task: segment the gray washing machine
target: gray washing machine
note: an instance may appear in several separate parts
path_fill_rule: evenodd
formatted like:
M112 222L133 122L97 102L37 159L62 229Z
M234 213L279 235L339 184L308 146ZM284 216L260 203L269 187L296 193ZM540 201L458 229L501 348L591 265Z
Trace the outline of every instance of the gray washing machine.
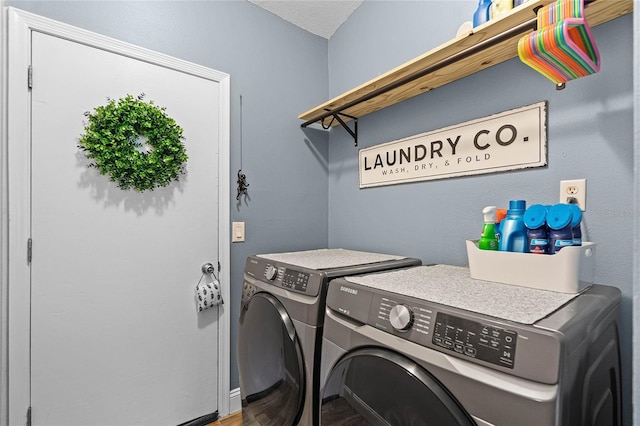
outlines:
M590 425L617 426L621 425L621 399L618 324L621 291L614 287L594 285L577 295L552 292L470 279L468 268L438 265L334 280L329 284L322 351L321 425L425 425L586 426Z
M237 355L242 403L243 424L258 425L289 426L298 424L306 426L318 425L319 402L320 350L324 317L327 285L331 280L339 277L421 265L421 260L405 257L341 249L324 249L307 251L248 256L245 267L237 345Z

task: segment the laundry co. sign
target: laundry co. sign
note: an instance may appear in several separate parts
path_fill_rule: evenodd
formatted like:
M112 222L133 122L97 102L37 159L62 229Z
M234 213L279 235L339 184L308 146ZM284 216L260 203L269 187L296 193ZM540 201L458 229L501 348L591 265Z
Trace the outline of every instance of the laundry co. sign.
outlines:
M359 166L360 188L388 185L469 175L482 174L510 170L546 166L546 143L547 101L507 111L479 119L367 148L361 149L359 153Z

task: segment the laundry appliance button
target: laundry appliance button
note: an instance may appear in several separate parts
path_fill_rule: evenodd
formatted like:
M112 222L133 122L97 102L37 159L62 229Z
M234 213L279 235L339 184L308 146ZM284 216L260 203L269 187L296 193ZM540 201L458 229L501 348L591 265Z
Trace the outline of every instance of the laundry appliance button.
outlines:
M266 270L265 273L265 277L269 280L275 280L275 279L277 276L278 271L277 268L271 265L269 265Z
M389 319L391 324L393 328L399 331L405 331L409 329L413 323L413 314L412 310L408 307L404 305L395 305L391 310L389 314Z

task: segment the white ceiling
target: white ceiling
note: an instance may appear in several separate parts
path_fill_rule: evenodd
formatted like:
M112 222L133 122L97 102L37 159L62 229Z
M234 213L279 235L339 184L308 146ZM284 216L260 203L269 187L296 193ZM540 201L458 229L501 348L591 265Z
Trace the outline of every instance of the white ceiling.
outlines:
M320 36L329 39L334 33L361 4L364 0L247 0L260 7L271 12L292 23L312 33Z

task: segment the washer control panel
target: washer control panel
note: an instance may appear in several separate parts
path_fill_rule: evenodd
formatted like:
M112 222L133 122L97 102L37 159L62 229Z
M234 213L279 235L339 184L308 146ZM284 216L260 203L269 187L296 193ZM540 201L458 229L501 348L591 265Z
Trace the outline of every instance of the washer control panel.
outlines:
M516 343L518 335L515 331L480 322L443 312L434 304L389 294L372 294L372 308L366 321L377 328L402 337L415 343L443 351L450 351L464 357L480 360L507 368L513 369L516 355Z
M326 303L328 313L341 317L343 321L332 323L329 316L325 325L325 332L344 327L349 327L352 342L361 341L354 336L361 336L365 344L381 344L404 351L417 350L412 344L419 345L429 349L424 355L424 362L433 357L444 355L487 367L522 378L548 384L558 384L562 352L562 334L534 324L522 324L430 301L425 298L417 298L394 292L353 283L342 277L329 282ZM435 355L429 352L436 351L441 354ZM390 339L387 333L395 337Z
M512 369L514 365L517 336L516 332L447 314L439 312L436 316L432 339L432 343L440 347L474 358Z

